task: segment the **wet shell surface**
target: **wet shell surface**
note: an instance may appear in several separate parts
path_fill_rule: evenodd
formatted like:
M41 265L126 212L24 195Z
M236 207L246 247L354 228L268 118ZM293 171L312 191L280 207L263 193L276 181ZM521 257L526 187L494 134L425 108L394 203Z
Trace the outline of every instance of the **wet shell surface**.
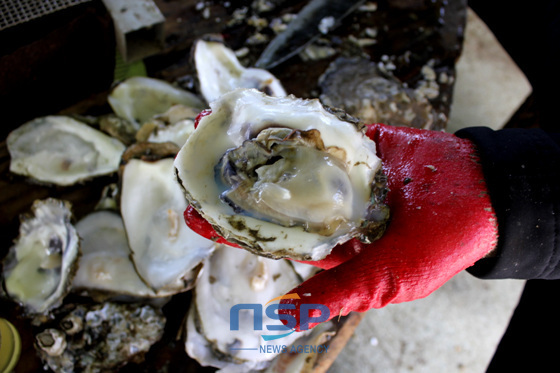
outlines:
M202 110L204 106L203 102L197 96L192 93L177 87L165 81L157 79L145 77L131 77L119 83L111 92L108 97L108 102L116 115L131 122L138 129L145 122L151 119L156 115L164 113L170 108L175 105L182 105L193 108L197 110Z
M224 372L245 372L266 367L278 353L260 353L257 348L261 345L286 345L303 336L306 332L294 332L290 334L290 330L281 330L269 331L267 327L262 330L255 330L253 320L253 311L239 310L239 330L231 330L230 317L230 310L233 306L241 304L257 304L265 306L269 302L284 294L302 281L287 260L275 260L256 256L244 250L220 246L206 262L201 275L194 290L194 297L188 314L186 347L187 353L202 365L222 368ZM265 314L263 318L263 324L279 328L282 324L280 320L273 320ZM286 333L290 335L265 342L261 334L281 335Z
M241 65L234 52L219 41L212 41L198 40L195 45L194 54L194 60L201 91L207 102L211 102L217 99L224 94L239 88L253 88L272 96L286 96L286 93L280 81L272 74L267 70L256 68L247 68Z
M101 292L113 295L126 295L140 297L152 297L157 294L142 281L135 268L130 256L131 252L123 222L121 216L115 212L109 211L96 211L86 216L76 224L76 228L82 240L82 255L79 260L79 267L72 283L72 288L77 291L96 292Z
M133 158L127 161L122 172L120 209L129 243L135 268L143 281L156 293L165 295L187 290L193 286L199 271L201 262L214 250L215 243L200 236L186 226L183 219L183 211L188 207L183 192L174 175L173 158L167 158L151 161Z
M286 257L304 260L318 260L324 258L334 246L356 236L366 242L377 238L383 233L389 210L383 203L386 191L380 160L376 155L375 143L365 135L359 123L342 113L327 109L317 100L305 100L292 97L272 97L253 89L238 89L225 95L211 104L211 113L200 120L199 125L176 157L175 164L178 177L192 206L225 238L240 245L256 254L275 258Z
M14 173L30 177L42 182L66 186L97 176L113 173L118 169L120 158L125 149L124 145L119 141L79 121L67 116L46 116L28 122L11 132L7 139L7 146L11 156L10 171Z
M24 306L27 312L31 314L46 313L55 307L59 306L62 300L69 290L71 282L76 270L80 251L78 234L71 222L72 213L70 203L50 198L45 200L37 200L32 207L32 214L23 218L20 227L20 235L3 263L4 286L9 296Z

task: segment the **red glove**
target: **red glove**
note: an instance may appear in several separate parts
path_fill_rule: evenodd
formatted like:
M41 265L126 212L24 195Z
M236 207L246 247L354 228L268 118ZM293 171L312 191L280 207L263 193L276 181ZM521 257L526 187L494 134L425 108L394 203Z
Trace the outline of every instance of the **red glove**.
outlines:
M292 315L299 319L299 306L303 303L323 304L329 307L331 318L354 311L362 312L372 308L381 308L390 303L400 303L426 297L456 274L470 266L494 249L497 242L497 228L496 221L481 169L471 142L446 133L375 124L368 126L367 135L376 142L378 155L382 160L390 191L387 198L392 217L384 236L370 245L353 240L339 246L325 259L313 264L325 269L290 292L297 293L301 299L288 299L281 302L297 305Z
M390 303L399 303L426 297L456 274L473 264L494 249L497 241L496 221L480 167L471 142L446 133L375 124L368 126L367 135L376 142L378 155L382 159L390 190L387 199L392 218L383 237L369 245L353 240L339 246L324 260L309 263L325 269L290 292L299 294L300 299L283 299L282 304L294 304L296 309L283 312L292 314L299 322L300 304L323 304L330 309L330 319L354 311L362 312L372 308L381 308ZM189 226L209 238L218 237L202 218L187 215L195 211L187 209L186 216ZM319 310L310 309L308 317L320 319Z

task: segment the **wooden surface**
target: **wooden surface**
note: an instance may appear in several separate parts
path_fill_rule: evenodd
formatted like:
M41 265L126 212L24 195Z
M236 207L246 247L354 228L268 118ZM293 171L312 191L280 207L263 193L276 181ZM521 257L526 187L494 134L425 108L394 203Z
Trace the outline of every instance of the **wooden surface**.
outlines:
M430 61L437 72L444 72L450 77L454 77L454 64L460 53L466 6L465 1L450 2L444 1L393 0L376 2L377 10L358 12L346 18L342 25L327 36L331 45L336 46L336 55L313 61L304 61L297 56L271 70L282 82L288 92L301 97L315 97L319 94L318 80L331 61L342 55L361 54L378 63L387 55L396 63L395 75L412 87L421 79L421 68ZM222 34L228 47L237 50L247 46L248 54L240 60L246 65L251 66L268 43L246 45L247 40L258 32L270 38L274 36L272 30L266 27L259 30L247 21L251 17L264 18L268 23L284 14L295 13L307 2L282 0L274 1L277 5L273 11L260 12L243 1L229 1L229 6L217 1L204 2L206 10L197 8L198 1L155 1L166 17L165 32L165 45L161 54L146 59L145 63L149 76L177 82L185 88L193 91L197 89L196 76L191 58L192 42L206 34ZM4 256L17 234L20 214L28 212L33 201L48 196L68 200L72 203L75 218L79 219L93 209L105 184L116 181L117 175L102 177L70 187L58 187L39 185L25 178L9 172L9 154L3 141L0 146L0 258ZM79 74L90 77L80 82L75 73L69 74L57 70L58 86L52 79L40 74L30 83L24 75L29 72L14 71L14 81L24 81L31 85L33 97L48 97L47 102L54 102L53 94L59 86L68 91L79 85L79 92L92 92L78 95L74 102L64 93L64 105L37 105L26 111L21 101L6 110L11 120L2 124L4 134L33 117L58 113L71 114L98 114L109 111L105 98L109 87L106 83L103 90L91 82L96 78L109 81L107 69L96 69L90 65ZM163 367L175 372L213 371L201 367L186 355L182 341L176 339L190 295L186 293L177 296L163 309L169 319L164 338L148 352L145 364L125 367L122 371L152 371ZM21 332L23 341L22 358L15 372L35 372L41 365L34 352L30 325L20 317L20 310L8 300L0 300L0 316L12 321ZM342 319L337 336L331 340L332 352L316 361L316 372L325 372L357 327L361 318L358 313ZM29 58L30 45L40 45L46 41L40 30L31 28L26 34L29 40L14 42L12 48L1 51L0 62L25 63L22 58ZM452 79L431 102L437 112L442 114L443 127L452 99ZM376 43L363 48L357 48L348 41L351 35L363 36L367 29L377 29ZM98 2L93 2L94 10L83 10L88 14L93 12L100 27L100 38L106 40L108 15L101 10ZM233 22L235 12L245 6L247 11L244 19ZM6 98L11 92L2 91L14 86L0 85L0 93ZM58 31L48 35L50 42L63 34ZM56 48L63 49L71 44L62 40ZM104 58L105 64L115 62ZM115 48L113 43L106 48Z

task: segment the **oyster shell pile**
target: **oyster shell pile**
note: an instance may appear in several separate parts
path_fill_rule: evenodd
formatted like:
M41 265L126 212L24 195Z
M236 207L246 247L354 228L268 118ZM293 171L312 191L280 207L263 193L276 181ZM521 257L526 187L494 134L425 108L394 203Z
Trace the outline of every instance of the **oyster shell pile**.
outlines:
M48 317L32 321L40 330L36 336L36 347L45 364L55 371L102 371L115 369L148 350L162 336L165 319L153 301L164 304L170 296L195 288L185 325L185 351L201 364L232 372L266 369L278 353L252 353L242 348L262 345L261 332L253 330L247 314L241 316L241 330L230 330L229 309L239 303L265 304L288 291L319 270L315 267L278 258L287 257L314 261L325 257L335 245L355 237L369 242L383 233L388 209L382 204L386 193L380 160L375 154L375 144L365 136L360 122L341 112L324 107L318 100L301 100L287 95L279 81L267 71L243 67L225 44L199 40L195 45L195 60L202 98L161 80L135 77L118 84L108 97L113 113L89 121L111 136L71 117L51 116L38 119L12 132L9 143L14 172L39 169L45 176L36 171L19 172L35 179L66 186L104 174L114 175L95 211L90 211L73 226L68 203L51 199L35 203L35 219L22 222L22 234L4 264L4 280L7 293L33 313ZM250 251L221 246L192 232L184 223L182 215L189 203L199 210L225 238L242 245ZM66 295L71 290L95 304L76 306ZM200 120L198 130L194 130L195 117L204 107L204 101L210 102L211 113ZM40 149L49 161L60 153L56 168L41 167ZM289 344L306 334L291 332L276 343ZM282 326L280 320L265 316L266 325ZM40 128L39 146L28 128ZM65 317L58 326L51 323L63 313ZM23 167L22 159L35 158Z
M70 203L52 198L36 201L32 208L32 215L23 217L19 237L2 264L2 278L6 296L24 307L26 318L42 329L37 336L37 350L45 363L55 371L102 371L115 369L147 349L161 337L165 320L159 308L148 304L164 304L172 295L192 289L205 258L214 250L215 243L192 232L183 222L182 214L187 205L183 192L174 175L173 158L194 127L194 117L202 108L202 100L165 82L147 78L133 78L118 85L109 97L116 112L98 118L90 117L49 116L35 119L12 132L8 139L12 171L44 183L46 188L52 188L54 184L70 187L101 175L111 174L112 183L108 184L96 211L90 212L74 225ZM81 319L82 328L77 333L45 325L73 301L77 293L103 303L69 316ZM132 306L121 303L107 303L107 301L142 301L142 306ZM127 144L144 135L143 141L127 147L116 138L126 139ZM100 319L96 325L91 325L93 314ZM111 135L103 134L96 125ZM151 314L148 321L142 317ZM155 303L150 298L160 298Z
M383 233L389 210L383 203L386 190L380 160L376 155L375 143L366 136L359 123L349 117L325 108L318 100L302 100L292 96L279 98L271 97L252 89L239 89L222 96L211 104L212 113L202 118L197 129L182 148L175 161L178 177L189 201L214 227L226 239L239 244L256 254L276 258L287 257L304 260L318 260L324 258L334 246L355 237L368 241L374 240Z

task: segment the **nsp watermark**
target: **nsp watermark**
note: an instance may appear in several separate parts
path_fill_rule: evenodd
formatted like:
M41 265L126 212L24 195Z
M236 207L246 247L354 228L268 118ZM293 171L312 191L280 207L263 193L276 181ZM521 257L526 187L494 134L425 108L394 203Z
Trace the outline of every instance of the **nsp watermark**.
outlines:
M263 326L263 313L271 320L280 320L280 324L277 323L264 326L268 331L275 332L285 331L287 333L279 334L261 334L261 337L266 341L274 340L285 337L293 333L297 324L297 320L295 316L291 314L277 312L283 310L296 310L296 305L292 304L271 303L275 301L285 299L301 299L297 293L293 293L277 297L269 301L264 305L253 303L238 304L231 307L230 312L230 330L240 330L239 314L243 310L253 311L253 331L264 330ZM328 320L330 316L330 311L328 307L322 304L306 303L301 303L299 309L300 331L308 330L310 324L317 324ZM301 353L314 352L323 353L328 351L328 346L322 346L301 345L288 347L284 345L265 345L259 347L259 351L265 353L281 353L292 352ZM317 310L320 312L319 316L310 316L312 310Z

